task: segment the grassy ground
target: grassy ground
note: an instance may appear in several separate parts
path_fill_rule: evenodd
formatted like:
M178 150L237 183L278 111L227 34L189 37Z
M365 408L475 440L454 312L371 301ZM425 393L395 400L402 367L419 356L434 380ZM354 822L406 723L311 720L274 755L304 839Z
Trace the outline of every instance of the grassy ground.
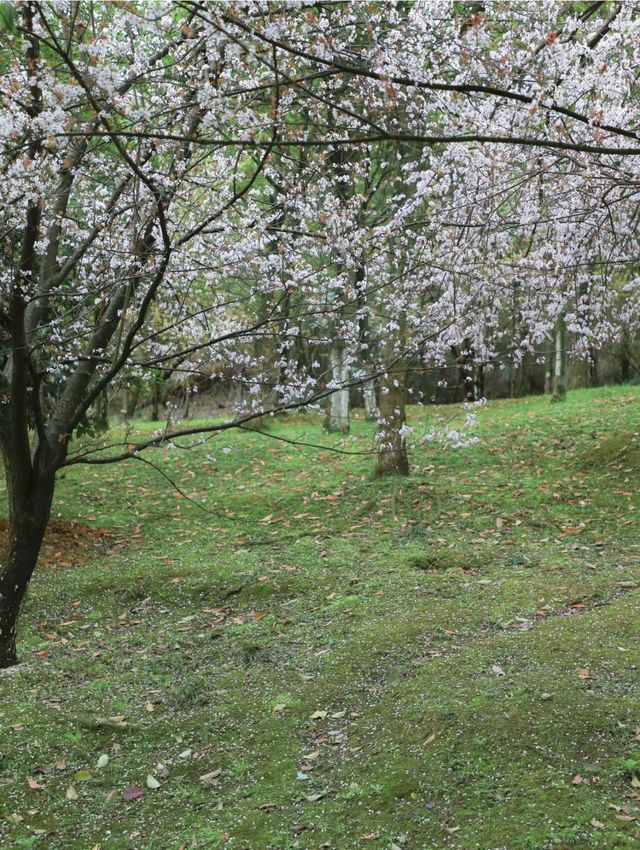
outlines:
M373 480L372 457L296 447L253 433L225 433L190 451L163 450L148 456L179 484L184 496L171 488L157 471L142 463L68 471L60 483L55 515L126 535L127 544L110 549L110 535L87 566L38 571L20 631L23 664L0 677L0 847L57 850L172 850L201 847L259 850L380 848L384 850L524 850L637 847L640 834L640 656L638 502L640 463L640 393L635 388L574 392L564 406L541 399L489 403L479 414L476 445L456 449L434 441L413 453L413 474L407 481ZM274 424L271 434L335 445L309 417ZM351 451L369 448L372 428L361 422L345 446ZM411 423L424 430L445 412L412 410Z

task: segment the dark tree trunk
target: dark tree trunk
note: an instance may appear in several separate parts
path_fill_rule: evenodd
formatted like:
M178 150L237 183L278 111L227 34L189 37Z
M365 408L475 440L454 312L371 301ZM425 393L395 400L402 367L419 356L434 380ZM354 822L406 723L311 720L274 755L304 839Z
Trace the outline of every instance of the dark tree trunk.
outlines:
M0 563L0 669L11 666L17 662L16 643L17 625L20 611L28 585L34 570L49 519L54 489L53 475L37 479L24 495L11 492L12 477L9 473L6 480L10 489L9 495L10 507L8 548Z
M474 400L477 401L485 397L485 381L484 366L482 363L478 363L475 368L474 381Z
M134 416L137 406L139 398L139 388L137 387L128 387L125 391L125 413L126 419L130 419Z
M409 474L409 465L405 437L401 430L406 422L405 406L406 396L407 368L406 363L398 362L389 373L382 376L380 380L380 417L377 435L378 447L377 476L384 476L396 474L405 475Z
M590 347L589 354L589 361L588 365L589 369L589 386L594 388L599 386L598 350L594 347Z
M158 376L154 379L151 412L151 421L159 421L160 401L160 386L161 378Z
M108 391L105 389L100 395L96 401L95 408L95 419L96 427L101 431L106 431L109 427L109 417L108 413L109 403L109 398Z
M554 355L553 350L551 346L546 354L545 361L545 367L544 390L545 395L550 395L552 390L552 384L554 365Z

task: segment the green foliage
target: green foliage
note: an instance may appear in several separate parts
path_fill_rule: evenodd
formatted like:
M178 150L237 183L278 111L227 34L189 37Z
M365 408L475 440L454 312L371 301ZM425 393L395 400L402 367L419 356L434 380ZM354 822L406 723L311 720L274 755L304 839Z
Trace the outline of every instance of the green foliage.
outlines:
M16 7L15 3L9 2L0 2L0 28L6 32L14 33L15 29Z

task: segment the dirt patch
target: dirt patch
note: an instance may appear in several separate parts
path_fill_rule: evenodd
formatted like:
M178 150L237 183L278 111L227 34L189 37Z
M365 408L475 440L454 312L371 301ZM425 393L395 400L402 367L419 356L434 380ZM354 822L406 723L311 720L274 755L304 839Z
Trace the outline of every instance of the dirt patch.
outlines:
M97 555L101 555L119 548L127 541L122 534L102 528L87 526L80 523L53 520L48 527L40 554L38 566L48 568L68 568L82 565ZM8 543L8 522L0 518L0 552L5 551Z

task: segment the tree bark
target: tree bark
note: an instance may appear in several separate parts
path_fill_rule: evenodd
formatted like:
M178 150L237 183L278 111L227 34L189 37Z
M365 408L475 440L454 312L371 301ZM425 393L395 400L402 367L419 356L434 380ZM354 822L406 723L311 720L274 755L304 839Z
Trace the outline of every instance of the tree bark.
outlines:
M16 641L17 627L20 611L29 582L33 573L49 519L54 490L54 474L40 476L24 493L25 488L17 484L10 460L5 455L5 465L10 507L8 548L0 564L0 670L17 663Z
M349 388L343 386L349 380L349 366L346 362L346 351L342 345L334 345L330 353L331 367L331 379L334 384L339 384L342 388L338 389L329 396L327 404L327 412L324 426L324 430L330 433L349 433L349 413L350 409Z
M379 411L376 396L376 388L374 379L369 379L363 383L363 395L365 414L365 419L368 421L377 421L379 417Z
M559 316L556 322L554 333L554 364L551 402L562 402L566 400L567 392L567 362L566 339L566 328L564 316Z
M550 395L552 391L553 371L554 361L553 350L551 347L547 353L545 359L545 370L544 391L545 395Z
M377 434L378 450L376 475L380 477L391 475L408 475L409 467L405 436L402 429L406 422L405 402L406 398L407 367L405 361L398 361L392 369L380 378L380 416Z

